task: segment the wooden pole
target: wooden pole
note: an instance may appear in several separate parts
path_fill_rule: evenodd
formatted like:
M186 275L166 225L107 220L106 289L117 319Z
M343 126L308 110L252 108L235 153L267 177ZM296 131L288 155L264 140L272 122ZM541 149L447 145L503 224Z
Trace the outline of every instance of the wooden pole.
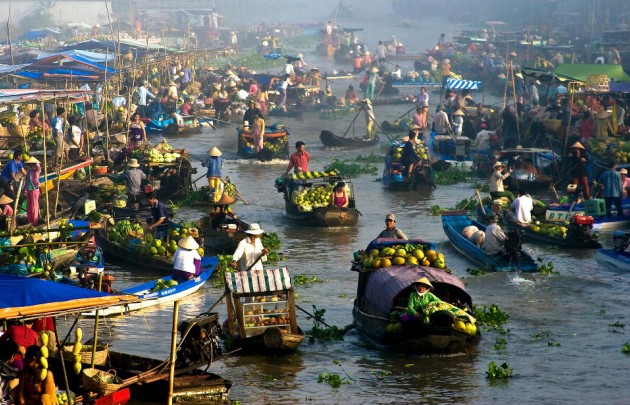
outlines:
M105 148L104 153L105 161L109 167L109 121L107 115L106 101L107 89L108 56L108 49L106 49L105 71L104 76L103 91L101 95L101 106L98 107L104 112L105 126L105 143L104 141Z
M173 405L173 395L174 381L175 369L176 357L177 337L178 313L180 301L176 300L174 303L173 315L173 319L171 341L170 360L169 373L168 398L167 405Z
M95 356L97 347L98 337L99 315L100 310L97 308L95 315L94 332L91 363L90 367L94 369L95 363ZM98 276L98 290L96 291L101 291L103 274L101 271Z
M60 361L63 375L63 380L65 384L65 390L68 394L70 391L66 366L65 362L63 358L63 349L62 344L59 339L59 330L57 324L57 320L55 316L53 319L53 323L55 335L56 344L59 351L59 355L61 359ZM77 316L77 321L79 319ZM76 320L75 323L76 325ZM65 339L64 342L65 344Z
M516 144L520 145L521 143L520 129L519 120L519 114L518 107L516 90L515 83L515 78L514 71L511 61L510 64L510 71L513 94L514 102L515 115L517 134L518 143Z
M44 176L44 187L46 207L46 221L47 229L50 228L50 209L49 205L48 182L48 178L47 155L47 147L46 142L44 137L43 147L44 155L43 153ZM43 111L43 99L42 102L42 113Z
M11 16L11 11L12 1L9 2L8 17L6 26L7 28L7 40L9 48L10 56L11 60L11 64L14 65L14 57L12 44L11 37L11 30L10 26Z

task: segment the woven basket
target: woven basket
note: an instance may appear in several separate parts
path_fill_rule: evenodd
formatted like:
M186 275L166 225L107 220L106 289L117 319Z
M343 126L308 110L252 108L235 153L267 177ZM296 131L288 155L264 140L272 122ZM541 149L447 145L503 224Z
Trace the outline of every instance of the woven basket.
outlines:
M119 390L122 386L123 380L117 376L115 370L103 371L91 368L83 369L82 376L84 390L88 391L92 391L104 396L108 395Z
M0 137L6 137L10 136L9 129L6 127L0 126Z
M13 136L21 137L29 135L30 127L29 125L18 124L14 124L10 126L9 125L8 130L10 135Z
M561 127L561 125L562 121L558 119L543 119L545 120L541 120L541 121L545 128L547 132L557 132Z
M94 360L94 365L105 365L107 361L108 353L109 353L107 345L97 345L97 349L95 353ZM92 345L85 345L80 353L81 359L81 363L86 364L91 364L92 360ZM73 361L74 363L73 345L67 345L63 347L63 355L64 359Z

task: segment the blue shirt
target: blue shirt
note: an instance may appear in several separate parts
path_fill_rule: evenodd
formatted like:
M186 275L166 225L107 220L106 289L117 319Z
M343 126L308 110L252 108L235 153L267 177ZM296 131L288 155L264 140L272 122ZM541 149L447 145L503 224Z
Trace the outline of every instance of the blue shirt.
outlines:
M1 175L10 182L14 180L13 179L12 174L16 174L20 172L23 167L23 165L22 161L17 161L17 163L15 159L12 159L6 164L2 170Z
M214 177L220 178L222 175L221 170L222 164L222 160L221 156L217 157L208 156L206 160L201 165L208 168L207 174L207 178Z
M604 197L621 197L623 192L621 176L620 173L613 169L609 169L603 173L600 177L599 181L603 184L604 188Z
M168 222L168 215L167 208L165 204L159 201L154 205L156 206L151 206L151 214L154 220L157 221L161 219L165 219L165 222Z

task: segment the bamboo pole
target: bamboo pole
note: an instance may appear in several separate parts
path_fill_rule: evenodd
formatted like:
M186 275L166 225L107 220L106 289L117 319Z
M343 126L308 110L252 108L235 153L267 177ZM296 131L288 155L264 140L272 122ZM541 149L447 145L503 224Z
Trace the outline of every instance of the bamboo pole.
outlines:
M514 101L515 117L517 133L518 145L522 144L521 143L520 129L519 120L519 114L518 107L516 90L515 83L515 78L513 66L511 62L510 63L510 71L511 79L513 94Z
M109 49L106 49L105 72L104 76L104 80L103 91L101 95L101 106L98 107L104 112L105 126L105 139L104 146L105 144L104 156L106 160L107 166L109 166L109 121L107 115L106 99L108 86L107 85L108 60L108 54Z
M95 363L95 356L97 347L98 337L99 315L100 311L98 308L95 313L95 317L94 332L92 352L91 363L90 367L94 369ZM101 291L103 275L101 271L98 276L98 290L96 291Z
M10 56L11 60L11 64L14 65L14 56L11 37L11 27L10 29L11 23L11 12L12 0L9 3L8 15L6 27L7 29L7 41L9 48Z
M46 142L44 142L44 153L43 157L44 163L44 180L45 178L44 184L46 207L46 220L47 228L51 227L50 226L50 217L49 196L47 183L48 179L47 157L47 153Z
M63 356L63 348L62 344L59 339L59 330L57 324L57 318L53 316L53 323L55 335L55 338L61 361L60 360L63 376L65 386L65 390L69 398L70 386L69 388L68 376L65 362ZM73 326L75 325L79 318L77 317ZM67 340L67 336L66 338L63 343Z
M174 303L173 315L173 319L171 339L170 361L169 370L169 375L168 398L167 405L173 405L173 390L174 386L175 364L176 360L177 336L178 313L180 301L176 300Z

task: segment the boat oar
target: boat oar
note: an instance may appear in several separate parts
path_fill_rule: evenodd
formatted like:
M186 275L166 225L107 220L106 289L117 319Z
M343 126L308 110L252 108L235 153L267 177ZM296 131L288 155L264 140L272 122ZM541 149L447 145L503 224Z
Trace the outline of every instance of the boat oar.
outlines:
M325 326L329 328L331 328L331 326L329 325L320 318L309 312L304 309L298 305L296 303L296 308L297 308L306 314L310 317L316 320Z
M361 107L357 112L357 113L346 130L342 136L344 139L345 137L356 120L361 112L364 110L364 105L363 103Z
M215 130L216 130L216 128L212 122L205 117L201 115L198 115L197 118L199 120L206 123Z

